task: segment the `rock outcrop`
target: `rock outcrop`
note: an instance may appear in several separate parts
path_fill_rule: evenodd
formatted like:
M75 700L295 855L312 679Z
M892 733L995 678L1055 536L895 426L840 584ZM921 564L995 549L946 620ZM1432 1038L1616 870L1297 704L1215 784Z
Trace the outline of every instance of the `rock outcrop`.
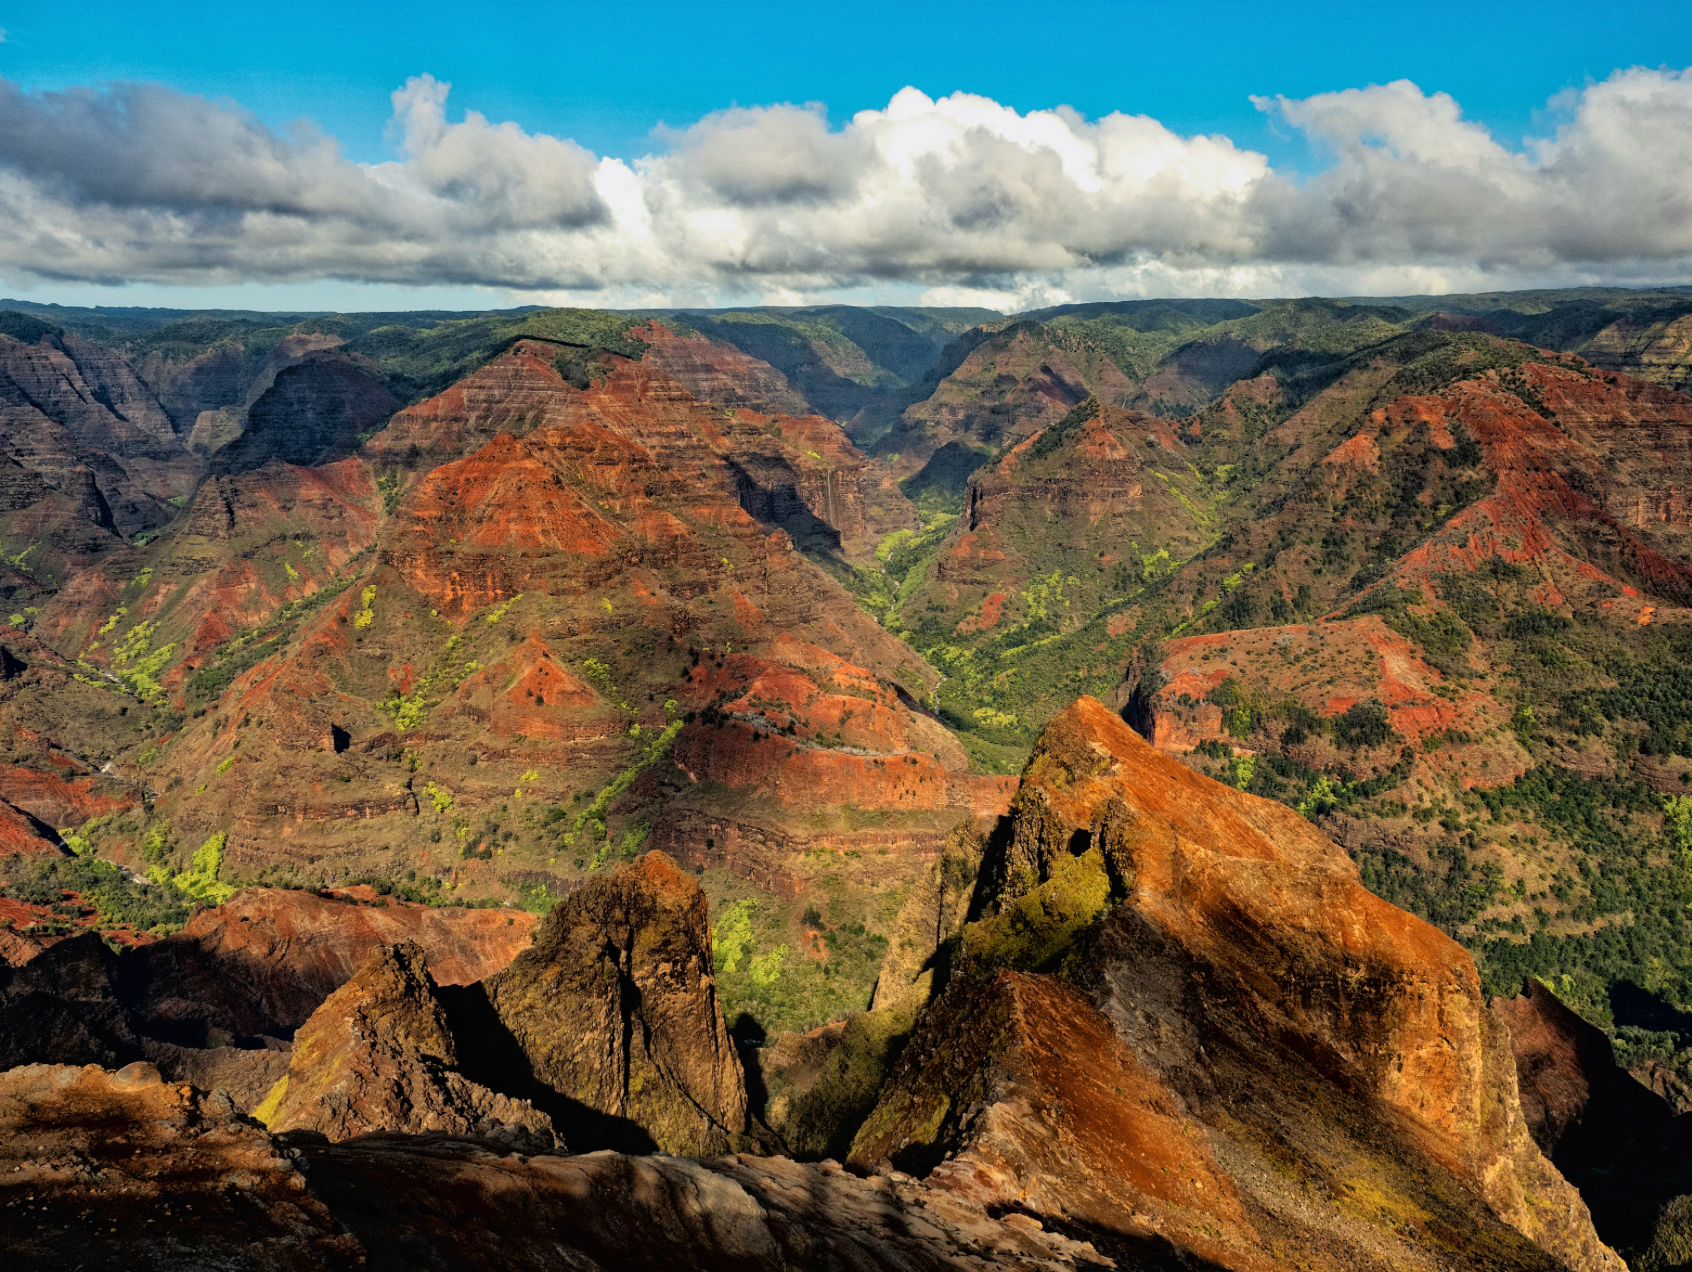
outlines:
M297 1032L287 1072L254 1114L274 1131L313 1130L334 1141L382 1131L416 1134L429 1131L494 1138L527 1152L549 1152L556 1146L550 1120L529 1105L479 1086L456 1072L457 1048L421 946L409 942L377 949L349 982L332 994Z
M514 1040L534 1081L569 1103L559 1129L578 1148L610 1144L652 1145L667 1153L702 1157L727 1152L746 1142L747 1108L743 1071L716 1000L707 902L697 883L662 852L653 852L566 897L536 929L533 946L483 985L487 1005Z
M251 888L225 905L196 912L184 931L114 955L94 932L39 938L0 929L0 1067L38 1063L119 1065L145 1057L170 1079L208 1090L225 1089L243 1112L256 1108L288 1069L291 1037L364 964L398 942L429 986L469 984L504 967L526 942L535 916L393 903L382 906L288 890ZM468 1119L459 1130L495 1120L525 1126L524 1115L453 1075L444 1085ZM8 920L29 909L12 900L0 900Z
M27 955L21 950L19 965L0 964L0 1069L33 1063L95 1064L114 1067L141 1058L141 1041L117 992L118 960L95 933L84 932Z
M1509 1030L1524 1116L1537 1142L1564 1175L1581 1190L1600 1236L1628 1257L1634 1268L1663 1269L1684 1265L1692 1231L1692 1118L1676 1117L1666 1100L1616 1064L1609 1038L1559 1001L1544 984L1530 979L1520 996L1494 1000L1490 1011Z
M291 1048L283 1039L247 1039L248 1046L225 1045L190 1047L142 1036L141 1054L156 1066L167 1081L188 1084L202 1091L224 1091L243 1114L252 1115L287 1072Z
M600 1153L577 1157L527 1156L473 1138L370 1135L334 1144L312 1135L274 1136L240 1117L226 1098L162 1080L153 1066L139 1062L115 1073L94 1067L34 1065L0 1073L0 1238L14 1264L47 1272L111 1266L158 1272L187 1268L228 1267L298 1270L450 1268L476 1272L550 1272L558 1268L612 1268L635 1272L953 1272L999 1267L1055 1272L1107 1266L1089 1240L1047 1231L1024 1215L995 1216L977 1204L902 1177L859 1179L832 1166L739 1157L706 1162Z
M1537 1150L1519 1108L1507 1034L1486 1011L1473 961L1441 932L1365 892L1347 856L1289 809L1207 780L1153 749L1099 702L1083 697L1046 727L985 867L983 917L964 931L953 981L908 1045L851 1154L865 1168L889 1160L984 1202L1168 1239L1191 1257L1234 1269L1297 1262L1306 1267L1439 1266L1459 1249L1466 1266L1620 1269L1620 1261L1597 1238L1580 1197Z
M1609 1039L1558 1000L1542 983L1530 979L1518 997L1494 1000L1490 1011L1509 1030L1522 1111L1529 1130L1548 1158L1565 1168L1624 1140L1636 1140L1669 1119L1667 1103L1617 1066Z

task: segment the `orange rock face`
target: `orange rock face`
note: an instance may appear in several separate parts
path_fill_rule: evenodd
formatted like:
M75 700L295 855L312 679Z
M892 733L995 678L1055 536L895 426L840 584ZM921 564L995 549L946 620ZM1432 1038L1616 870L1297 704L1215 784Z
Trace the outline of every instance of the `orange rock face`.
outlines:
M365 449L375 463L444 461L419 480L403 508L409 524L385 554L413 586L442 610L460 613L527 590L564 594L605 585L632 564L716 573L721 562L760 557L765 524L780 524L795 537L858 541L867 533L861 487L864 460L830 421L713 412L655 366L613 358L609 377L580 392L563 381L536 345L524 343L444 394L398 415Z
M996 871L1001 910L1055 904L1076 855L1122 896L1068 957L1085 997L1038 977L964 973L911 1044L852 1152L867 1165L887 1155L928 1166L955 1152L941 1174L952 1187L1053 1213L1128 1213L1131 1228L1159 1231L1194 1255L1228 1267L1272 1266L1270 1249L1321 1267L1356 1267L1365 1247L1414 1262L1421 1240L1385 1216L1406 1204L1459 1228L1506 1266L1542 1266L1540 1250L1574 1268L1621 1268L1594 1234L1579 1197L1538 1152L1520 1113L1506 1034L1487 1015L1473 961L1440 931L1364 891L1347 856L1289 809L1207 780L1147 744L1102 704L1083 697L1048 725L1025 773ZM1299 1216L1275 1178L1325 1176L1358 1230L1349 1237ZM943 1074L967 1054L992 1058L983 1085L953 1088ZM1082 1051L1097 1058L1101 1078L1069 1059Z
M9 803L0 802L0 856L20 855L33 856L48 854L57 855L60 851L57 845L43 834L40 823Z
M1432 579L1436 592L1440 572L1470 572L1490 557L1513 563L1539 562L1555 591L1546 599L1560 605L1562 592L1580 595L1598 586L1619 598L1635 580L1683 602L1692 598L1692 574L1673 557L1683 557L1692 518L1671 475L1692 469L1692 406L1682 394L1620 375L1529 363L1520 372L1542 406L1537 411L1517 394L1502 390L1494 375L1454 385L1440 398L1404 398L1374 413L1376 428L1433 427L1436 443L1456 444L1442 421L1455 418L1483 449L1486 467L1498 477L1495 491L1460 514L1402 562L1397 573L1406 580ZM1612 543L1598 558L1571 543L1570 533L1593 530Z
M133 806L137 802L134 793L111 785L101 790L102 784L96 774L73 775L18 766L0 765L0 799L51 827L74 827L89 819Z
M45 636L99 668L123 670L134 660L115 659L122 637L143 622L150 636L138 645L142 654L169 646L171 669L162 683L174 694L214 647L261 626L291 602L303 601L334 581L346 562L375 542L380 498L370 474L358 460L345 460L312 468L272 463L261 470L211 478L200 484L185 520L177 522L158 543L155 567L139 571L133 558L79 573L67 583L42 621Z
M620 716L605 710L599 696L556 659L547 644L533 635L504 660L465 678L455 693L455 712L483 725L492 732L505 738L522 737L562 741L614 736L627 728Z

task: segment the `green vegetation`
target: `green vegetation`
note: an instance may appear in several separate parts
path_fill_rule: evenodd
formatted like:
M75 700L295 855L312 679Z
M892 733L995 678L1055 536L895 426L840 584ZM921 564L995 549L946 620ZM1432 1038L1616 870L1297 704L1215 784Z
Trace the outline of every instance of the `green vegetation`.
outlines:
M392 517L400 498L400 473L392 471L378 474L376 478L376 485L382 498L384 514Z
M1002 966L1018 970L1049 970L1108 908L1111 898L1111 883L1101 850L1095 846L1079 857L1062 857L1053 864L1050 877L1020 896L1003 903L1000 914L969 925L964 932L960 953L965 966L983 971Z
M719 911L713 934L713 951L719 1001L734 1032L804 1030L866 1009L888 947L887 939L858 920L830 923L814 910L808 917L815 936L809 948L797 948L789 914L767 899L736 900Z
M575 348L565 348L559 352L554 360L554 366L561 378L579 390L585 390L594 382L606 379L609 375L609 368L602 362L592 357L587 351Z
M303 620L345 592L355 580L361 557L356 557L347 563L349 571L339 579L321 587L307 596L285 602L273 617L260 626L235 638L216 648L198 670L189 676L183 687L190 701L208 702L220 696L235 679L265 659L284 650L293 638Z
M1538 752L1547 736L1604 739L1618 760L1616 776L1581 775L1546 761L1509 784L1454 792L1452 807L1415 809L1417 821L1438 822L1422 863L1386 846L1367 846L1354 853L1369 889L1455 934L1474 954L1489 994L1515 994L1528 976L1537 977L1590 1021L1609 1032L1623 1061L1661 1060L1692 1076L1692 796L1661 796L1629 772L1631 758L1685 756L1692 747L1692 676L1687 675L1688 637L1682 633L1626 633L1623 639L1530 606L1499 616L1496 604L1485 618L1475 606L1469 611L1489 639L1515 641L1523 696L1510 725L1520 743ZM1476 863L1476 854L1519 824L1511 850L1537 880L1508 887L1495 862ZM1521 650L1554 638L1562 662L1553 673ZM1498 906L1517 907L1511 918L1486 917Z
M28 859L14 858L0 866L6 880L3 895L27 904L51 906L74 917L78 902L66 903L65 894L74 894L81 906L94 910L101 928L127 927L148 931L172 931L186 922L193 906L173 891L140 883L116 865L87 854L69 858L45 857Z
M1099 417L1101 407L1097 397L1089 396L1070 411L1057 423L1047 428L1035 439L1028 452L1028 459L1032 461L1044 458L1084 431L1086 424Z
M212 905L219 905L229 900L238 890L237 885L221 880L224 852L227 839L227 832L217 832L208 838L193 855L188 870L173 874L161 866L150 869L147 874L158 884L169 884L193 899Z
M497 624L517 601L521 600L523 594L519 593L503 602L484 617L489 626Z
M608 811L641 773L668 753L671 744L685 723L685 719L670 722L644 750L634 764L617 775L598 792L593 801L577 815L569 832L562 836L560 843L564 847L570 847L585 827L590 831L590 838L604 841L593 863L597 869L609 854L610 832L605 821ZM632 857L645 837L644 829L632 829L625 834L623 855ZM631 843L629 836L639 834Z
M921 996L909 996L893 1007L851 1014L811 1087L792 1102L780 1130L791 1152L810 1157L844 1159L848 1154L855 1131L874 1108L886 1078L915 1027ZM784 1092L779 1080L771 1085L772 1102Z
M1491 861L1477 868L1469 856L1473 839L1452 839L1436 841L1427 847L1428 867L1420 868L1401 852L1385 847L1364 848L1355 854L1366 889L1450 932L1471 923L1496 902L1503 883L1503 872Z
M756 901L742 900L726 908L719 916L713 932L713 965L718 977L734 975L749 958L756 942L751 923L751 917L756 907Z
M468 641L473 643L476 633L473 628L450 636L443 645L430 671L417 679L410 694L402 694L397 687L391 688L381 703L381 709L390 715L398 728L409 731L422 725L437 702L435 692L448 684L455 688L481 669L481 664L476 658L461 664L459 660Z
M630 704L626 701L613 680L610 667L600 659L590 656L582 664L584 673L591 684L613 703L625 711L632 710Z
M463 906L470 908L480 908L494 902L472 903L450 899L441 892L441 880L426 874L420 875L414 870L408 870L403 877L396 878L387 876L369 875L352 876L344 880L342 887L369 886L380 896L392 896L400 900L434 907Z
M637 358L646 346L626 335L633 321L629 315L587 310L556 309L517 314L508 312L468 318L455 317L416 325L398 322L368 327L367 323L377 315L346 315L320 320L312 325L335 334L348 333L348 352L372 358L389 387L404 401L411 402L433 395L477 369L522 337L533 337L557 344L596 348ZM424 315L395 315L402 318L426 320Z

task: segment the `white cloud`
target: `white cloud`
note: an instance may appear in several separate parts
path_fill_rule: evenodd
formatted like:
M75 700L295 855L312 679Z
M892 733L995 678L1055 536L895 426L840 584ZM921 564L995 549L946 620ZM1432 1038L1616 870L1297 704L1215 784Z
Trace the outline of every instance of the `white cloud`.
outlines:
M1149 117L1112 114L1092 122L1066 108L1023 113L965 92L934 100L912 88L831 130L819 107L769 106L719 112L665 138L667 149L626 162L471 112L452 123L446 84L421 75L393 93L393 161L361 166L309 125L281 135L239 108L144 84L31 95L0 79L0 272L9 278L199 286L336 279L374 285L476 287L591 303L732 300L886 291L1012 306L1109 295L1415 291L1594 281L1654 281L1692 277L1692 73L1630 69L1560 99L1557 130L1517 151L1501 144L1445 94L1425 94L1408 80L1298 99L1253 99L1328 155L1328 166L1301 184L1223 136L1180 136Z

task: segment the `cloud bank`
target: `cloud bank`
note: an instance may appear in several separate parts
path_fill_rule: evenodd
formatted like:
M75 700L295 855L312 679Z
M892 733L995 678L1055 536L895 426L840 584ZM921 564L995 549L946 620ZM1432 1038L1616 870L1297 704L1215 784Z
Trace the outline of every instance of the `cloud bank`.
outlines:
M318 280L491 287L544 300L619 301L789 299L862 288L926 288L929 301L1019 303L1117 295L1407 291L1582 281L1678 281L1692 277L1692 71L1628 69L1563 98L1556 132L1514 150L1462 115L1458 102L1405 81L1308 97L1253 99L1258 108L1306 136L1328 164L1304 181L1222 136L1180 136L1150 117L1115 114L1091 121L1066 108L1023 113L964 92L935 100L910 87L835 129L818 110L783 105L724 111L664 137L663 152L626 162L471 112L451 122L447 84L419 75L392 95L395 159L374 165L348 162L334 141L304 124L284 136L236 106L137 83L32 95L0 78L0 275L50 281L195 285Z

